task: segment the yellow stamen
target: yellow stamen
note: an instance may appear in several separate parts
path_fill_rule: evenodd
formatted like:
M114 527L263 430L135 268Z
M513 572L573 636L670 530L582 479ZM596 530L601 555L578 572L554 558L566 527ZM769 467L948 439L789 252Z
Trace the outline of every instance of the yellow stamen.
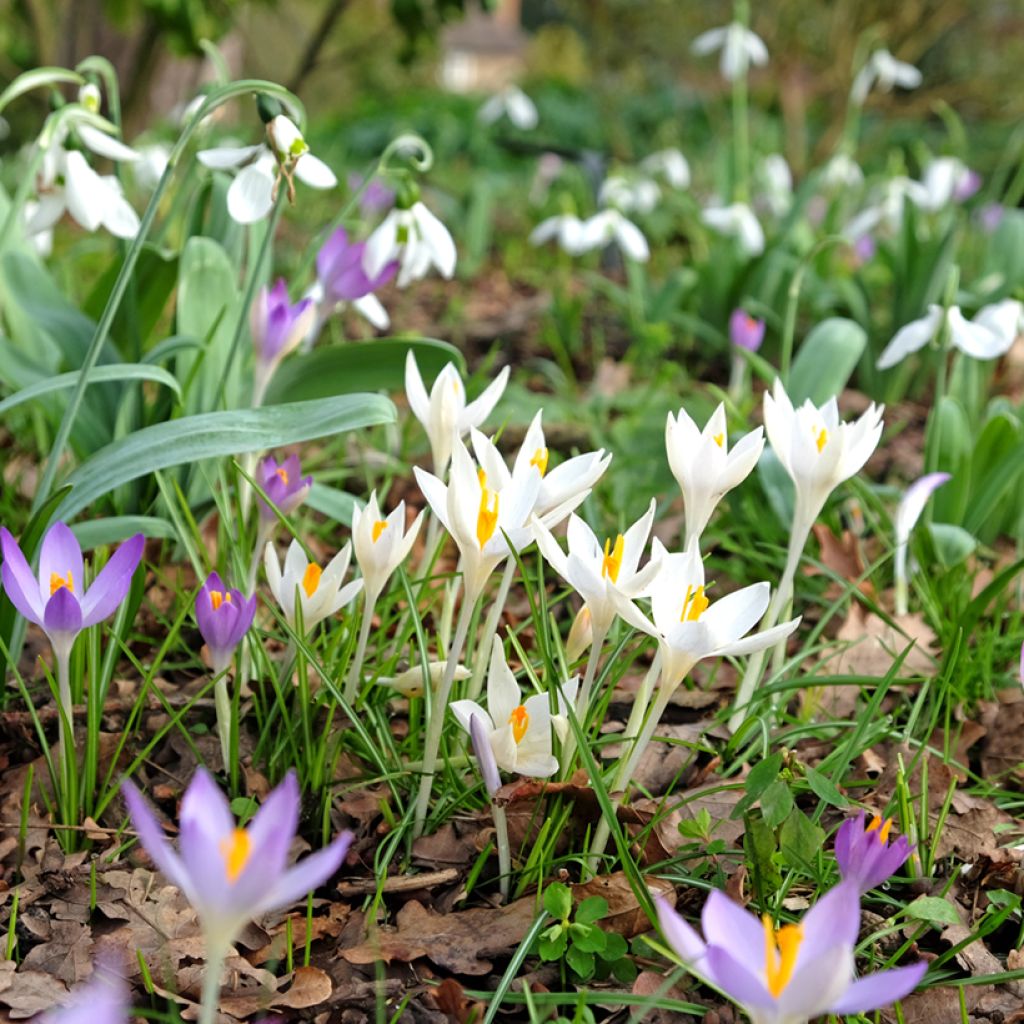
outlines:
M385 529L387 528L388 524L386 520L378 520L374 522L372 529L372 541L376 543Z
M614 585L620 572L624 553L624 536L618 533L613 549L610 538L606 539L601 571L602 578L609 578Z
M800 925L787 925L776 931L773 926L771 915L765 914L762 919L765 939L765 973L768 990L775 999L779 997L791 979L795 968L798 952L803 937Z
M478 467L477 472L478 480L481 488L485 488L487 483L487 477L486 473L482 467Z
M287 486L289 482L289 478L286 470L283 467L276 469L275 473L281 480L284 485Z
M713 435L713 440L719 448L723 447L724 439L725 436L724 433L720 433Z
M548 448L544 447L536 449L530 461L530 466L536 466L540 472L541 478L545 475L548 463L549 456L549 452Z
M883 822L879 815L874 815L866 831L869 833L878 830L878 841L884 845L888 840L893 823L892 818L888 818Z
M234 883L247 865L251 852L251 842L248 832L241 828L235 828L230 838L224 840L221 844L221 852L224 859L228 881Z
M524 706L521 705L514 709L509 718L509 722L512 726L513 733L513 737L517 745L520 743L525 735L529 725L529 715Z
M710 603L705 594L705 589L703 584L695 589L689 584L685 596L680 617L681 622L697 622Z
M481 491L481 496L478 514L476 533L481 550L493 536L496 530L499 513L499 494L490 492L484 485ZM493 496L493 507L490 500Z
M321 568L315 563L308 564L303 576L302 585L307 597L311 598L318 588L322 574Z
M232 599L231 593L227 591L222 592L214 591L210 591L210 599L213 611L217 611L225 602L230 604Z
M827 429L823 428L819 431L814 431L816 440L817 451L821 453L828 440L828 434Z
M69 569L66 578L62 578L57 572L51 572L50 583L50 593L52 597L60 587L66 587L70 593L74 594L74 587L72 574Z

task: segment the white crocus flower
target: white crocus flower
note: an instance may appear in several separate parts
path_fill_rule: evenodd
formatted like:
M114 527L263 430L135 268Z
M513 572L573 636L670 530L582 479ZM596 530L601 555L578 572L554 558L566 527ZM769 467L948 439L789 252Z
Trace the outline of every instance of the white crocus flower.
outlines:
M796 521L808 529L817 517L832 491L860 470L877 447L883 429L882 416L884 408L873 403L857 420L848 423L840 421L835 396L818 408L808 399L799 408L794 408L780 380L776 378L773 391L764 396L764 426L773 451L793 481L796 489Z
M650 175L661 175L671 187L681 190L689 187L691 179L691 174L688 162L682 152L674 148L669 148L651 154L643 159L640 164L641 169Z
M395 260L399 262L397 285L402 288L414 281L423 279L433 266L447 280L454 275L457 255L453 238L445 225L419 200L406 209L394 207L367 240L363 265L368 276L373 279L379 275L387 264Z
M310 152L308 144L292 121L283 115L277 115L266 126L267 143L241 147L227 146L201 151L196 155L203 165L214 170L239 170L227 192L227 206L229 214L237 223L246 224L258 222L270 214L282 176L290 189L293 176L312 188L324 190L337 186L337 178L328 166Z
M555 239L562 250L570 255L580 255L587 250L584 222L574 214L562 214L545 219L530 233L529 240L532 245L538 246Z
M648 542L653 524L656 504L653 499L648 510L642 518L614 538L607 538L603 546L588 525L575 514L570 516L567 531L568 551L564 553L547 526L535 520L534 531L538 546L546 561L583 599L590 631L603 638L619 613L614 594L634 599L643 595L660 567L652 559L641 569L638 564Z
M364 583L366 607L371 608L392 575L409 554L420 530L424 513L420 512L407 531L405 527L405 505L403 500L387 517L383 516L377 501L376 491L372 491L366 506L354 510L352 520L352 546Z
M753 210L746 204L737 202L726 206L714 205L705 208L702 213L702 220L707 226L724 235L737 238L743 250L750 256L757 256L763 252L765 244L764 232Z
M793 632L800 620L792 620L753 635L747 635L761 619L769 604L770 587L767 581L751 585L711 603L706 595L703 563L695 541L684 553L669 554L656 538L652 546L652 561L659 564L658 570L648 589L651 600L651 618L646 617L627 597L615 595L619 614L633 626L658 639L661 662L660 688L663 694L675 690L697 662L706 658L743 655L767 649Z
M894 567L895 591L895 609L897 615L906 615L908 610L908 583L907 556L910 536L926 505L933 492L951 479L950 473L934 472L921 477L907 489L899 505L895 519L895 544Z
M702 56L721 50L720 67L721 73L726 80L733 81L745 75L751 65L760 66L767 64L769 57L767 47L761 38L740 22L734 22L727 26L707 31L696 38L691 47L693 55Z
M946 311L940 305L931 304L926 315L901 327L880 355L876 364L879 369L889 369L937 337L945 320L948 326L950 344L970 357L981 360L998 358L1007 352L1016 339L1024 322L1024 306L1017 300L1007 299L982 308L972 320L966 320L958 306L952 306Z
M621 174L608 175L602 184L599 193L599 200L602 205L613 207L625 213L635 212L646 215L655 209L661 196L661 191L656 182L647 178L631 177Z
M583 223L583 243L585 250L600 249L614 242L621 250L626 257L636 262L646 262L649 258L650 252L648 244L641 230L617 209L606 209L599 212Z
M516 128L528 131L533 129L538 125L539 117L536 105L520 88L514 85L509 85L488 99L478 111L477 117L484 124L494 124L505 115Z
M925 169L921 184L923 192L915 199L919 206L931 213L945 208L971 190L977 187L977 175L962 161L954 157L940 157L931 161Z
M303 626L307 633L319 623L350 603L363 588L363 579L357 579L343 586L342 582L348 569L351 556L351 544L346 544L322 570L317 563L309 561L297 539L293 540L287 552L283 568L272 543L267 544L264 557L264 566L268 584L288 623L294 629L297 625L295 599L298 592Z
M667 418L665 439L670 468L683 494L686 523L686 547L699 540L715 508L725 494L744 480L756 465L764 446L763 431L760 427L742 437L733 448L729 450L725 407L719 404L702 431L684 409L680 409L675 419L670 412Z
M461 438L455 437L453 447L449 482L446 486L438 477L414 466L416 479L433 512L456 543L462 559L464 600L472 605L480 595L491 573L513 550L519 551L532 541L532 531L529 520L540 490L541 476L536 467L529 465L504 481L504 486L496 485L483 468L477 468Z
M855 77L851 90L851 100L859 106L863 104L872 88L876 86L883 92L890 92L896 86L906 89L915 89L923 82L921 73L914 65L895 59L888 50L883 48L873 52Z
M465 387L459 374L453 364L447 363L437 377L428 395L413 351L407 354L405 370L405 389L410 408L427 433L431 445L434 473L442 478L450 458L454 440L481 426L502 396L508 380L510 370L506 366L474 401L467 403Z
M487 682L487 711L472 700L458 700L449 705L461 727L469 732L471 719L475 714L485 723L488 742L498 767L507 772L538 778L551 777L558 769L558 762L552 754L552 719L548 694L535 694L522 701L519 688L505 658L504 649L499 637L494 636Z

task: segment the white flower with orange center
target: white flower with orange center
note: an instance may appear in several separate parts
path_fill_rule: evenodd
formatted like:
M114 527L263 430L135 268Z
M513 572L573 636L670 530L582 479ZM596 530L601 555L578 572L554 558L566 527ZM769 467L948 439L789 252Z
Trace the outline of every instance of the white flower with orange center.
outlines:
M487 684L487 711L471 699L455 701L449 706L460 724L469 734L471 717L478 715L485 724L487 739L499 769L512 773L540 778L549 777L558 770L558 762L552 753L552 719L548 694L535 694L523 700L518 686L505 658L504 649L499 637L494 635Z
M724 404L719 404L702 431L684 409L680 409L676 417L669 412L666 425L666 446L669 464L683 495L686 520L686 546L701 536L715 508L727 492L733 489L747 477L757 463L764 446L763 429L758 428L742 437L730 451Z
M366 594L366 607L370 608L382 592L388 580L409 554L420 530L423 518L422 511L407 530L404 500L386 517L382 513L374 490L364 508L354 510L352 521L352 543L356 560L363 577Z
M293 540L287 552L283 568L272 543L268 543L265 550L264 565L268 584L289 625L294 629L297 623L295 602L298 595L303 627L307 634L319 623L350 603L363 588L363 579L358 579L342 586L351 558L351 544L346 544L322 570L318 563L310 562L298 540Z

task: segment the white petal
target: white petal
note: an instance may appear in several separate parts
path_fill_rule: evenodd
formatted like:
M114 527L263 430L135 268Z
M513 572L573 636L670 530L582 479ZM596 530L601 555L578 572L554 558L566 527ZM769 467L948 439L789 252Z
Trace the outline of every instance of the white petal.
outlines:
M429 247L435 264L443 277L449 279L453 276L457 257L454 241L450 233L443 223L422 203L416 203L413 208L417 226Z
M232 219L241 224L250 224L260 221L269 214L273 205L274 175L266 164L261 161L244 168L235 178L228 190L227 197L227 209Z
M133 162L140 159L140 154L125 144L91 125L81 124L76 126L75 130L81 141L87 148L100 155L115 161L128 162Z
M210 169L221 170L226 170L238 167L252 159L261 150L266 148L260 145L243 147L220 147L213 149L200 151L196 154L199 162Z
M96 230L103 221L105 213L104 205L109 199L109 192L104 186L99 176L87 163L83 154L77 151L69 151L65 157L65 197L69 213L82 227L91 232Z
M337 178L328 165L311 153L307 152L300 156L296 162L294 172L296 177L310 187L323 190L334 188L337 184Z
M879 369L887 369L896 365L909 355L919 350L934 338L939 329L943 314L942 308L933 304L925 316L903 326L897 333L879 356L876 364Z
M390 318L384 306L373 293L368 294L351 301L352 307L375 328L382 331L387 330L390 325Z

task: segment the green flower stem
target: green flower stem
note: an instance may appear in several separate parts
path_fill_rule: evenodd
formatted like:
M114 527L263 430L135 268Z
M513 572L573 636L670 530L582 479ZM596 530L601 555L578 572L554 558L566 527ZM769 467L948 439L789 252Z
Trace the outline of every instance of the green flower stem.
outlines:
M361 675L377 600L378 593L370 594L364 589L364 595L363 614L358 637L357 645L346 681L343 695L344 699L353 710L360 691Z
M586 727L588 713L595 679L607 633L606 630L593 632L591 647L582 683L576 700L575 713L580 723L581 729ZM565 778L570 777L577 748L575 734L570 731L562 750L562 771Z
M490 639L497 631L501 614L507 601L517 565L515 557L509 556L497 592L491 605L478 643L472 676L466 694L468 699L476 700L482 691L483 683L490 657L491 649Z
M509 897L511 877L511 853L508 829L507 815L504 805L492 800L492 813L495 826L496 842L499 861L499 886L502 902L507 902Z

